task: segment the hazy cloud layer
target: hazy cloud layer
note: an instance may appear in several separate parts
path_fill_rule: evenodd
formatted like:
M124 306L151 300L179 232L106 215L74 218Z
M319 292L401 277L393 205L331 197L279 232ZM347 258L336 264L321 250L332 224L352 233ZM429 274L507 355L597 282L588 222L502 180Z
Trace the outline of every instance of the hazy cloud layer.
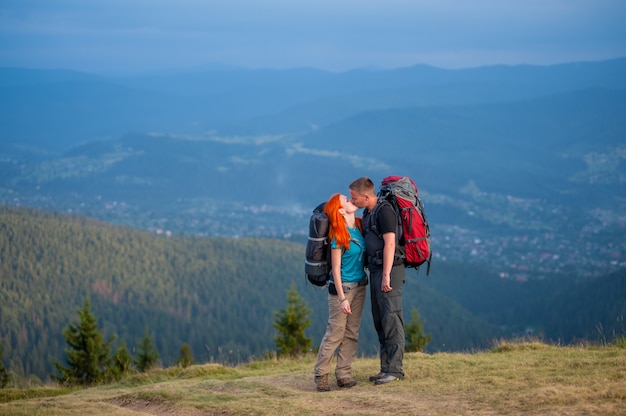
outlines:
M465 67L489 64L545 64L583 60L595 60L626 56L626 0L359 0L324 0L310 1L264 0L5 0L0 3L0 66L58 67L96 71L132 70L154 70L229 65L257 68L283 68L307 66L335 70L374 66L385 68L407 66L424 63L442 67Z

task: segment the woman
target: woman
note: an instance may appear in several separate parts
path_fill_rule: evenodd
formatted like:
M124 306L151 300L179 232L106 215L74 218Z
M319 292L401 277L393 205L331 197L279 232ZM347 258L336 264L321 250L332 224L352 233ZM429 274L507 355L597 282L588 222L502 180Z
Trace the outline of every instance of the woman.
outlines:
M352 375L352 362L357 353L360 322L366 294L367 277L364 271L365 245L361 229L361 219L356 217L355 213L358 209L345 195L335 194L327 202L324 210L329 219L329 239L331 247L332 280L329 284L328 306L329 310L329 317L326 331L321 342L315 367L315 382L318 391L330 391L329 378L332 359L336 350L338 350L335 374L338 386L342 388L350 388L357 384Z

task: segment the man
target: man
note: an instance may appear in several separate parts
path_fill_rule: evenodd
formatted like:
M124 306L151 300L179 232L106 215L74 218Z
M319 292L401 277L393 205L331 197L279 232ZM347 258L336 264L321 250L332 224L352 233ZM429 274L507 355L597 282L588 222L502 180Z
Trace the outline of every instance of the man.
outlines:
M395 211L389 203L382 201L378 204L374 183L368 177L362 177L351 183L349 187L352 203L359 208L365 208L362 221L365 241L368 267L370 274L370 287L372 314L380 345L380 372L376 375L370 377L370 381L374 381L376 385L384 384L404 378L403 365L403 360L405 341L402 304L402 291L406 274L403 262L396 249L398 220Z

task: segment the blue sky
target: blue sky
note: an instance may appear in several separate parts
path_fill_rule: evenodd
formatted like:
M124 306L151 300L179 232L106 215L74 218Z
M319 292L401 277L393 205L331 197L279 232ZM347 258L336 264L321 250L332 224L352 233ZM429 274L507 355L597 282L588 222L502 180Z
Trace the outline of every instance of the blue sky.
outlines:
M33 68L64 68L97 72L127 72L203 68L220 65L260 68L312 67L336 71L365 67L393 68L424 64L447 68L462 68L496 64L549 64L577 61L594 61L626 56L626 0L272 0L0 0L0 66L15 66Z

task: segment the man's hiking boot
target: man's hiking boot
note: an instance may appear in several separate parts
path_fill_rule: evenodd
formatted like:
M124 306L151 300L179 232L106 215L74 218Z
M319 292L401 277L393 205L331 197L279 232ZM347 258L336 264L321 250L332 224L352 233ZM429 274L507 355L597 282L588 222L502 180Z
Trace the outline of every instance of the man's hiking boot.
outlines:
M369 381L375 382L377 380L382 378L386 376L386 374L382 371L377 374L369 377Z
M389 374L387 374L382 377L375 380L374 384L376 385L380 385L389 383L401 379L397 377Z
M328 380L328 375L325 375L321 376L315 376L316 389L320 392L327 392L331 390Z
M357 385L357 382L353 380L350 379L342 380L337 379L337 385L341 388L349 388L353 387Z

